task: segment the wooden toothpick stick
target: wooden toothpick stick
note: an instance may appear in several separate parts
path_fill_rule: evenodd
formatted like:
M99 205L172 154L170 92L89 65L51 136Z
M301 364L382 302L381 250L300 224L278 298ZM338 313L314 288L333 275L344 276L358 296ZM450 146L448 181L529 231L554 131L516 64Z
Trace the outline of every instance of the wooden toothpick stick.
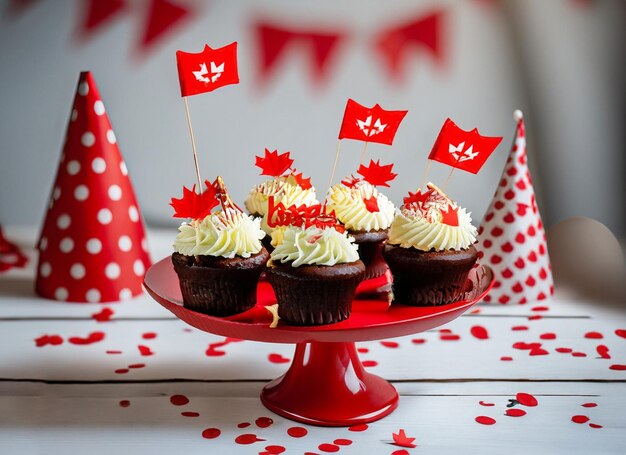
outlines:
M430 170L431 168L432 162L429 158L426 170L424 176L423 182L420 188L425 188L427 182L427 178Z
M445 192L448 185L450 181L454 171L457 168L453 167L452 168L446 179L446 180L443 186L443 192Z
M368 144L368 142L365 142L364 147L361 154L360 159L360 165L362 165L364 161L367 148Z
M341 139L339 139L334 162L331 175L325 196L324 201L324 208L325 206L327 197L333 182L339 157L341 145Z
M190 135L193 154L194 160L195 169L198 182L198 192L201 194L203 191L201 176L200 176L198 160L195 143L195 140L193 132L192 127L188 105L187 98L185 95L183 98L185 106L187 122Z

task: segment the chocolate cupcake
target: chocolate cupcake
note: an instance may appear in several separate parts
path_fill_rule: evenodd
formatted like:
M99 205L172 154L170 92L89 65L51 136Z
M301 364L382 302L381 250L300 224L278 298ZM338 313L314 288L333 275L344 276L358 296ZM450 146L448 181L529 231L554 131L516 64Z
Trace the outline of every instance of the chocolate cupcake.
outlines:
M387 267L381 253L384 245L388 238L389 228L394 218L395 207L387 197L378 191L376 187L368 181L352 177L344 180L331 188L327 200L327 209L335 214L337 218L346 228L357 244L360 258L366 266L365 280L383 275L386 271Z
M348 318L351 311L352 301L356 288L363 278L366 266L359 259L356 247L345 232L340 232L334 227L315 227L301 228L292 226L285 229L283 241L273 250L267 272L269 280L275 292L278 304L278 314L283 321L291 325L319 325L339 322Z
M175 251L171 258L178 277L185 307L211 316L228 316L248 310L256 304L256 289L259 277L264 270L270 255L260 242L265 235L260 228L260 221L245 214L234 204L228 195L220 176L213 187L216 200L221 204L221 209L204 217L181 225L173 247Z
M466 289L467 276L478 258L478 253L472 245L476 240L477 230L471 223L470 214L458 206L447 196L433 184L429 183L426 192L422 194L420 190L404 199L404 204L396 215L390 229L388 244L384 248L383 255L393 274L393 293L395 302L417 306L427 306L447 304L455 301L462 297Z

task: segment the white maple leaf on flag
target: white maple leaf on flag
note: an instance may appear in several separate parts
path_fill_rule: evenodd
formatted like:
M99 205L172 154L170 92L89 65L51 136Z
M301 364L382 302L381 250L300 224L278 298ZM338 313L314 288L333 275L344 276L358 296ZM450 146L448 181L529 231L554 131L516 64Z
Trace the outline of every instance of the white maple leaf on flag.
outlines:
M469 160L472 160L479 155L479 152L473 152L473 145L470 145L464 152L463 149L465 145L465 140L456 146L450 143L449 146L449 152L457 161L461 162Z
M212 60L210 63L211 72L208 71L206 63L200 64L200 71L192 71L196 79L201 82L208 83L215 83L219 78L224 71L224 63L218 66ZM210 77L206 77L210 74Z
M372 116L370 115L365 120L361 120L357 119L356 121L359 128L365 135L370 137L376 134L383 132L387 124L382 124L379 117L375 122L372 127Z

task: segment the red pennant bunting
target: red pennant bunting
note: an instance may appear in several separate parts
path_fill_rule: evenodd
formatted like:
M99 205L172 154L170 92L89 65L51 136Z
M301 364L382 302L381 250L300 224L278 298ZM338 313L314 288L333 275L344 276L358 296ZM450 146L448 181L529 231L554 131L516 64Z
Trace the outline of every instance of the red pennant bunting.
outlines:
M387 111L383 109L377 104L371 108L363 106L351 99L348 99L344 115L340 132L338 138L341 139L348 138L368 142L373 142L391 145L398 127L408 111Z
M149 5L141 40L140 47L141 51L146 51L154 45L166 32L171 31L173 27L179 25L185 20L190 18L192 10L186 6L167 0L151 0Z
M477 129L467 132L459 128L451 119L447 119L442 128L435 142L428 158L471 173L477 174L487 159L501 141L503 137L489 137L480 135Z
M219 49L213 49L206 45L203 51L199 53L187 53L180 50L176 52L176 56L181 90L181 96L190 96L212 91L223 86L233 84L239 83L238 69L237 64L237 42L232 43Z
M375 47L385 62L391 78L400 79L403 75L407 56L413 48L422 48L432 55L436 61L444 61L444 47L442 41L442 26L444 14L441 10L425 16L421 16L402 25L380 32L375 41Z
M38 0L10 0L7 4L6 9L7 13L11 15L17 15L21 13L30 7L34 4L38 2Z
M83 4L83 15L79 29L80 34L84 37L86 37L102 26L116 17L125 9L127 5L125 0L89 0Z
M339 43L344 37L342 33L338 32L304 31L295 31L286 29L282 27L264 23L255 24L259 48L260 62L260 80L266 80L270 75L288 47L299 44L303 45L303 49L307 52L311 62L311 67L315 81L321 81L327 75L328 63L331 59Z

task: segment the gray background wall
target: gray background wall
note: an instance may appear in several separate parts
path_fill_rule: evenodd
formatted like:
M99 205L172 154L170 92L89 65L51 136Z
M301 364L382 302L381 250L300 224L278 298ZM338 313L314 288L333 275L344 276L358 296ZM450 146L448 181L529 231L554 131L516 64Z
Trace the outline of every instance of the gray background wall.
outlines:
M478 176L456 172L447 190L480 221L495 189L514 133L513 110L521 107L526 113L532 169L546 225L574 215L588 215L605 223L621 238L625 232L624 44L626 7L618 0L579 2L567 0L483 1L407 1L381 2L344 1L292 2L287 0L194 2L199 15L142 58L134 51L138 27L135 14L116 21L83 44L76 43L77 1L40 1L18 16L0 18L0 224L40 224L52 184L79 71L92 70L127 163L146 221L151 224L174 223L167 201L195 180L183 104L179 94L174 54L177 49L198 52L205 42L216 47L238 40L241 84L189 99L203 176L223 175L235 199L241 202L252 185L262 180L252 162L266 147L292 151L298 169L311 176L321 194L329 178L344 106L348 96L368 106L377 102L387 109L409 109L392 147L370 144L368 156L395 162L399 176L387 193L395 201L421 183L428 153L443 121L449 116L466 129L476 126L486 135L504 135L504 141ZM341 46L326 83L313 84L304 55L291 51L266 85L257 83L257 54L251 24L260 17L286 26L343 29L351 35ZM377 31L440 8L446 10L446 60L439 66L429 54L416 50L408 60L406 83L391 84L370 44ZM337 176L353 172L358 163L361 144L345 140ZM449 170L435 162L430 179L443 183Z

